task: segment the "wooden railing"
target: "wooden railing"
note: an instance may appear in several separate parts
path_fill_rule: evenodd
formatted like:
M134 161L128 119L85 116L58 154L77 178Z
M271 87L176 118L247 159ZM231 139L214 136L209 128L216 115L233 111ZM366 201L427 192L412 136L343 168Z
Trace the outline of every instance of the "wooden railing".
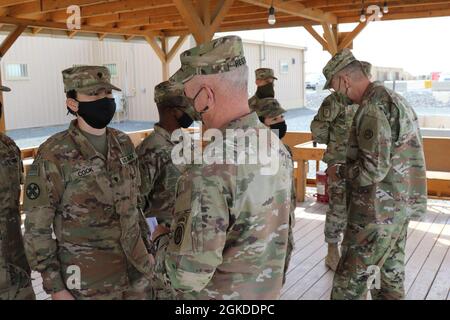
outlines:
M450 138L424 137L424 149L427 167L427 175L429 195L439 197L450 197ZM310 132L288 132L282 141L292 149L297 145L306 142L311 141L312 137ZM32 162L37 152L38 147L21 149L23 162L26 170ZM146 137L152 133L153 129L139 131L128 133L135 146L139 145ZM296 163L296 168L294 178L298 178L298 170L309 170L306 168L298 168ZM315 179L308 179L308 185L315 185ZM197 129L190 129L191 133ZM298 160L294 156L294 161Z

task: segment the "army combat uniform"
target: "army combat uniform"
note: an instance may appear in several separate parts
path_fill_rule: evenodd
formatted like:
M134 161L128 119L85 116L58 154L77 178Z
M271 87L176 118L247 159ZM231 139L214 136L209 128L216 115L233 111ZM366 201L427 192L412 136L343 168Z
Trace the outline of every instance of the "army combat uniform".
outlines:
M169 236L164 235L155 240L157 251L156 262L157 272L165 276L170 285L185 299L278 299L281 290L288 240L289 216L291 201L292 161L285 147L280 143L274 151L279 156L271 158L271 163L278 165L278 170L273 174L265 175L260 172L264 166L259 163L255 164L217 163L190 166L180 179L177 188L175 207L175 219ZM233 36L217 39L183 53L181 57L182 68L172 77L180 82L200 72L204 74L213 74L232 70L245 64L241 39ZM249 144L245 149L245 153L257 152L258 146L252 141L257 141L262 134L270 134L273 139L278 139L258 119L254 112L233 121L221 129L222 134L227 129L240 134L247 133ZM224 155L237 157L237 140L225 134L223 141L217 140L208 144L207 148L223 150ZM204 61L212 61L211 56L221 61L214 65Z
M177 142L171 140L171 134L161 126L155 123L154 132L150 135L138 146L137 151L140 166L141 178L141 191L144 215L147 217L155 217L160 224L170 228L172 223L175 198L176 185L180 177L185 170L185 165L172 163L172 151ZM184 86L177 83L170 83L166 81L155 87L155 101L157 104L171 102L175 103L170 107L176 107L182 110L185 109L191 105L184 96ZM155 291L156 299L173 299L174 295L171 288L163 288L165 287L156 280L153 284Z
M422 142L417 115L405 99L396 93L386 88L380 83L371 83L364 94L361 105L354 118L350 134L346 165L338 168L337 174L347 179L347 193L349 197L348 224L343 242L343 253L335 275L331 299L364 299L370 289L373 299L404 299L404 281L405 247L409 220L413 217L420 217L425 214L427 201L426 172ZM349 64L356 60L350 50L345 49L334 57L325 67L335 74ZM380 287L373 289L372 276L380 279Z
M35 299L31 281L31 271L25 254L21 229L21 220L19 208L20 185L23 183L23 169L20 152L13 140L0 133L0 300L15 300Z
M345 164L347 145L350 128L353 118L358 106L353 104L345 97L337 93L333 93L324 100L311 124L311 129L313 140L319 143L327 145L327 149L322 160L330 167L337 164ZM325 229L325 241L328 243L338 243L342 241L342 236L345 229L347 219L346 202L345 179L339 179L332 182L329 178L328 183L329 207L326 214Z
M151 266L149 256L148 228L142 213L138 208L140 176L137 158L132 142L126 134L114 129L106 128L107 154L104 155L96 150L78 127L76 119L70 125L69 129L53 136L40 146L34 162L27 175L25 189L24 210L27 216L25 223L25 248L31 268L41 273L44 289L49 295L66 289L77 299L142 299L151 298ZM109 71L102 67L78 67L63 72L66 90L79 86L81 90L87 85L108 88L109 78ZM102 72L102 79L96 77Z
M296 191L295 182L292 178L291 197L291 205L289 225L288 243L285 268L284 270L283 283L284 285L286 278L287 271L289 267L290 261L295 244L293 233L293 229L296 221L295 217L296 201ZM270 98L266 98L262 99L259 99L256 105L256 112L260 120L267 118L273 118L283 114L286 112L280 105L276 99ZM292 159L292 152L289 146L285 143L285 147L289 153ZM292 168L294 165L292 161Z

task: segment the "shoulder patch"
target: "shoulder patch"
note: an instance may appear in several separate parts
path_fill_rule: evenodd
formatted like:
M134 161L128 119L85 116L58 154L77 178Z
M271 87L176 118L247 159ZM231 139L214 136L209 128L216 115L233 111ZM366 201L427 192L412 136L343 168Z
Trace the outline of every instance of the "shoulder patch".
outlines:
M39 198L41 194L41 192L40 188L37 184L33 183L30 183L27 187L26 191L26 195L28 199L33 200L35 200Z
M185 226L184 221L179 221L176 228L174 232L174 242L177 246L181 245L184 235Z

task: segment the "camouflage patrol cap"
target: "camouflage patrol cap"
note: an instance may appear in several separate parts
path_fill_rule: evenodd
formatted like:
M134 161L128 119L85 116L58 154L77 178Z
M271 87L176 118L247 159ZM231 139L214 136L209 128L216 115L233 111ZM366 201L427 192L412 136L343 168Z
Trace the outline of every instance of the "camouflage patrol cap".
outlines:
M177 108L181 109L186 113L193 119L195 119L195 112L194 112L192 100L185 96L184 91L184 84L172 81L164 81L156 86L154 90L154 99L155 103L159 106L163 106L173 108Z
M180 55L181 67L171 78L170 80L183 83L188 81L196 75L208 75L228 72L238 68L246 64L243 50L243 46L241 38L237 36L226 36L211 41L188 50L184 52Z
M278 80L278 78L274 76L274 70L270 68L260 68L255 70L255 78L258 80L264 80L270 78L272 78Z
M323 89L325 90L330 88L333 77L340 71L352 63L356 61L361 63L361 67L366 75L370 75L371 66L370 63L360 61L356 59L350 49L345 48L341 51L335 55L333 57L326 65L323 70L323 74L327 80ZM369 72L366 71L369 70Z
M281 106L277 100L273 98L263 98L265 99L260 99L257 101L255 111L259 117L267 118L267 117L271 118L276 117L286 112Z
M71 68L62 71L65 92L73 90L77 92L88 94L95 92L101 89L122 91L122 90L111 84L111 76L108 68L101 66L79 66Z

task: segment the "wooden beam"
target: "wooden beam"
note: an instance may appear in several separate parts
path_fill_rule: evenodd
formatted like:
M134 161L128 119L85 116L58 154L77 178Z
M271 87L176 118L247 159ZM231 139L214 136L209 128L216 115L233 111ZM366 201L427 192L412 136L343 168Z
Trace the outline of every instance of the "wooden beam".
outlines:
M104 39L107 35L107 33L99 33L98 36L99 41L103 41Z
M296 16L320 22L324 22L333 24L337 23L337 18L334 14L325 12L319 9L311 9L300 3L291 1L288 2L280 0L242 0L240 1L252 4L256 6L261 6L269 9L272 4L276 11L283 12Z
M209 28L208 32L208 36L211 40L212 39L218 28L223 21L225 17L229 11L234 2L234 0L224 0L219 2L214 14L213 20Z
M328 51L334 56L338 51L338 47L337 40L334 36L333 32L330 25L327 23L322 23L322 25L324 32L324 36L327 41L328 45Z
M32 31L31 31L33 35L35 35L39 33L41 31L42 31L43 28L41 27L37 27L39 28L32 28Z
M185 23L193 35L197 43L200 44L208 41L207 36L207 30L194 7L191 0L173 0L174 3L179 11L180 15L182 16Z
M166 60L169 62L170 62L178 51L179 49L187 39L188 38L187 35L180 35L177 40L166 56Z
M339 43L338 50L340 51L343 49L348 47L352 42L362 31L367 26L367 22L365 23L361 23L363 22L359 23L357 27L351 32Z
M18 25L15 30L11 32L8 36L3 42L0 47L0 57L4 57L4 56L17 39L23 32L27 27L26 25Z
M87 25L82 25L80 30L76 30L79 32L96 33L106 33L116 35L122 35L147 36L157 36L158 33L147 31L132 29L122 29L111 27L102 27ZM0 23L8 24L21 25L27 25L31 27L41 27L46 29L67 30L67 25L64 23L26 19L13 18L13 17L0 16Z
M72 31L68 31L67 34L70 39L71 39L79 32L76 30Z
M155 38L156 37L146 36L145 38L150 45L153 49L161 61L161 62L165 62L166 58L164 51L161 48L158 44Z
M317 33L311 25L304 25L304 27L311 35L312 36L326 49L324 50L330 51L329 45L327 41L321 36Z

